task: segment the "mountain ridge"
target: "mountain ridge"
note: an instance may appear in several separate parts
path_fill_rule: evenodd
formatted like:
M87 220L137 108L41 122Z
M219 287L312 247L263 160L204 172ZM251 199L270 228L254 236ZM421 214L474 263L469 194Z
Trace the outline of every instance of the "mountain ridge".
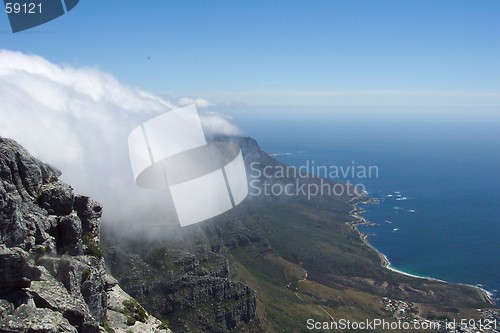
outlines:
M146 234L124 234L117 225L100 223L103 207L90 198L74 194L72 188L58 179L61 172L35 158L13 140L0 138L0 332L155 332L170 332L167 326L178 332L307 332L310 319L319 322L345 318L356 320L383 318L390 321L416 319L441 321L463 318L479 319L493 307L482 292L474 287L406 276L383 267L380 254L363 239L356 228L356 203L367 199L362 193L310 197L299 192L296 196L250 196L234 209L208 221L184 228L168 226L169 237L148 238ZM250 174L250 164L255 168L284 165L261 150L256 141L250 138L218 137L212 140L233 141L241 147L250 179L282 186L294 181L297 186L321 183L321 179L305 177L268 177L264 173ZM404 304L412 311L405 317L393 311L392 304Z
M141 301L147 309L160 318L168 318L176 332L276 332L284 330L291 332L307 332L307 319L330 320L332 316L336 318L370 319L381 318L396 320L395 315L385 311L384 298L414 304L420 318L478 318L482 316L475 309L493 307L481 291L473 287L415 278L399 274L384 267L381 255L363 239L355 224L360 222L353 213L357 203L368 199L361 193L348 195L346 190L343 195L310 197L300 192L295 196L250 196L234 209L217 217L189 227L169 230L170 237L151 241L145 247L139 240L141 235L119 237L119 230L104 230L105 252L112 272L130 293ZM233 319L235 313L227 303L230 299L203 299L198 296L206 292L218 294L216 290L195 284L200 275L209 279L221 277L221 271L224 279L239 281L255 292L255 315L227 325L223 312ZM215 137L214 141L233 141L241 147L250 179L283 186L292 182L298 186L324 182L335 183L317 178L301 177L266 177L263 172L250 174L252 168L285 166L261 150L253 138ZM133 277L121 267L133 267L134 262L140 263L142 272L149 268L154 273L141 277ZM179 293L163 284L170 277L183 281L188 288ZM147 281L145 289L141 281Z

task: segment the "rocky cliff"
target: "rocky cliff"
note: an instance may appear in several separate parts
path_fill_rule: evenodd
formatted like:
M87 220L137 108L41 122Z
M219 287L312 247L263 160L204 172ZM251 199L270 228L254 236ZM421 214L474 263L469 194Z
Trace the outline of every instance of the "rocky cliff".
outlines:
M99 332L168 332L166 325L150 315L133 299L121 290L114 278L106 274L100 243L100 221L102 206L88 197L75 195L71 187L58 179L59 171L33 157L22 147L14 141L0 137L0 333L27 332L33 333L72 332L88 333Z
M149 243L149 250L139 244L121 243L129 247L127 251L118 247L112 247L107 251L106 258L111 271L116 275L124 289L137 299L144 303L147 309L159 317L168 319L177 332L228 332L233 330L242 331L258 331L258 321L256 317L256 297L255 292L243 283L230 279L228 260L224 255L205 248L201 241L209 243L208 239L198 238L198 246L180 248L179 244ZM185 244L192 244L188 238L184 238Z

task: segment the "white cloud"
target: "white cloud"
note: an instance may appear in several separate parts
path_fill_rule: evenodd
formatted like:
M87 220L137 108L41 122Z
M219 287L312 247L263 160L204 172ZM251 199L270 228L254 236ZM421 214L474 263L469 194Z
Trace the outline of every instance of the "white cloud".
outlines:
M182 106L186 106L188 105L195 104L198 108L202 108L207 107L215 105L209 101L205 99L199 98L183 97L178 100L178 104Z
M104 213L108 221L128 219L144 220L144 204L159 204L150 207L148 214L159 213L158 218L165 218L155 208L168 202L168 193L140 189L135 186L129 162L127 139L131 130L148 119L178 106L166 99L120 83L111 75L94 68L75 68L54 64L38 56L0 50L0 99L2 103L0 110L0 135L14 139L43 161L55 166L63 172L62 179L72 185L77 193L90 195L104 205ZM238 129L226 118L217 114L202 115L203 124L208 133L238 134Z
M215 112L209 112L207 113L201 113L200 117L204 131L206 136L223 135L234 136L238 136L242 134L239 128L231 122L231 117Z

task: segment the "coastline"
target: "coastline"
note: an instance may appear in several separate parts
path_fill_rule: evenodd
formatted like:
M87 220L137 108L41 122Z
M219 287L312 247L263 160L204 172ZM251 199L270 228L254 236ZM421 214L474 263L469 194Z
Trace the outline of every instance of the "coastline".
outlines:
M355 221L345 222L357 231L363 242L378 255L381 261L381 266L395 273L414 278L422 279L450 284L453 282L451 282L427 276L421 276L405 272L396 268L392 267L390 262L386 255L381 252L368 241L368 235L362 232L358 228L359 225L373 225L374 223L366 220L364 217L359 215L366 211L363 209L358 207L358 204L369 204L373 203L373 200L366 196L364 197L353 197L348 202L352 204L353 208L350 212L350 216L354 218ZM473 285L462 283L453 283L456 284L471 287L477 290L485 300L487 302L494 306L496 305L492 293L477 285Z

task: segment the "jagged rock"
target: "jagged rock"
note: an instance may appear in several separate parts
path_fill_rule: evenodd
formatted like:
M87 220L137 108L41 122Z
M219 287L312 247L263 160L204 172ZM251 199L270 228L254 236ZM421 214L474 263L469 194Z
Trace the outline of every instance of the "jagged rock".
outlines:
M72 213L72 214L65 216L60 217L58 225L58 231L57 244L58 252L62 254L67 253L71 255L79 255L83 254L82 226L81 220L79 218L76 213Z
M67 291L74 297L79 298L83 297L89 308L90 313L98 322L102 322L105 316L106 308L106 302L107 298L105 290L105 284L103 276L105 275L101 260L95 257L81 256L74 257L70 256L64 256L60 258L54 257L42 257L38 259L38 263L46 268L56 280L63 284Z
M21 305L10 315L3 319L0 325L0 333L78 333L77 329L70 324L66 318L59 312L53 311L49 309L41 308L36 308L25 305Z
M100 218L102 214L102 205L88 197L84 196L77 195L75 197L74 206L73 208L78 214L81 218L96 219Z
M60 181L57 181L43 186L40 196L38 198L38 204L50 214L53 215L67 215L71 213L73 209L74 197L72 187Z
M30 291L33 293L35 304L38 308L47 308L61 313L74 327L82 327L83 324L92 320L88 307L84 300L69 294L68 292L60 282L54 281L33 281L30 287ZM98 325L95 321L94 324L97 328Z
M2 299L0 299L0 320L4 319L14 311L14 305L6 300Z
M68 255L60 257L48 256L44 256L37 259L37 263L47 269L53 277L56 280L63 284L67 291L72 294L79 293L83 272L86 269L90 269L86 263L81 261L81 257L72 257Z
M0 241L8 246L18 246L28 250L32 248L36 245L40 245L46 242L53 241L49 233L51 226L51 222L46 219L46 212L34 204L30 203L17 204L9 193L6 202L7 207L0 212Z
M0 177L2 180L2 186L17 202L34 200L38 197L43 182L47 183L56 179L60 175L60 171L48 165L37 160L25 149L13 140L0 137Z
M223 239L216 229L211 227L201 228L198 233L188 232L189 236L181 240L179 247L170 247L148 243L146 247L130 247L134 242L128 242L122 239L119 244L107 250L106 260L112 272L118 279L122 288L144 305L147 310L162 318L168 318L173 328L179 332L228 332L234 330L244 330L246 325L257 321L255 292L243 283L229 279L229 263L223 252ZM197 242L193 249L187 246L193 241ZM215 246L216 241L222 243ZM194 241L188 238L194 236Z
M28 288L32 280L46 280L50 278L50 275L44 267L37 266L27 252L20 248L7 248L3 245L0 245L0 292L7 292L13 289Z
M13 251L3 246L0 246L0 280L1 282L0 287L2 292L6 292L12 289L17 289L29 287L30 283L30 279L25 276L23 267L26 265L26 256L24 256L22 252L18 251Z
M99 218L101 217L103 208L100 204L86 196L80 196L76 195L74 202L74 209L77 213L79 218L81 219L83 232L84 235L89 234L94 237L99 236L99 224L100 226Z
M165 324L160 321L146 312L146 319L144 322L136 320L136 321L131 321L128 317L125 310L124 302L132 300L133 299L117 285L114 285L108 293L109 298L108 302L107 323L112 326L115 333L141 333L145 332L158 333L171 333L171 330L165 327ZM135 324L130 325L133 322Z
M112 276L108 274L105 274L103 278L104 278L104 280L105 290L108 291L112 290L112 288L118 284L118 281Z
M81 286L81 293L83 297L89 308L91 314L98 322L102 323L106 315L107 301L106 287L106 283L103 277L105 271L98 271L90 269L91 270L84 270L83 272Z
M252 290L242 283L233 281L227 278L222 278L207 276L200 277L196 276L185 275L179 279L169 282L164 286L164 290L169 292L171 296L169 297L170 301L168 305L167 312L177 309L188 308L194 308L200 304L211 302L223 302L232 300L236 301L245 298L253 296ZM252 318L243 318L247 321Z
M205 324L213 327L213 332L225 332L233 329L242 323L248 323L255 319L256 305L255 293L248 287L242 283L233 281L227 278L222 278L206 276L201 277L189 276L183 276L181 279L169 282L165 289L168 293L167 299L165 303L165 313L170 313L182 310L187 311L192 310L197 311L197 308L207 304L211 304L211 316L204 315L205 318L213 317L213 322L207 321Z
M47 212L35 203L41 193L43 185L56 180L58 171L32 157L27 151L12 140L0 138L0 175L1 179L0 186L0 242L9 246L18 246L28 250L37 245L46 244L49 248L53 248L50 232L53 225L51 220L47 218Z
M104 332L104 323L109 331L121 332L105 322L108 308L108 296L106 291L117 287L116 280L106 275L100 247L100 220L103 206L87 197L74 195L70 186L58 180L59 171L37 160L13 140L0 138L0 322L0 333L26 332L33 333L71 332L86 333ZM133 332L159 331L160 322L150 315L148 326L134 325Z

